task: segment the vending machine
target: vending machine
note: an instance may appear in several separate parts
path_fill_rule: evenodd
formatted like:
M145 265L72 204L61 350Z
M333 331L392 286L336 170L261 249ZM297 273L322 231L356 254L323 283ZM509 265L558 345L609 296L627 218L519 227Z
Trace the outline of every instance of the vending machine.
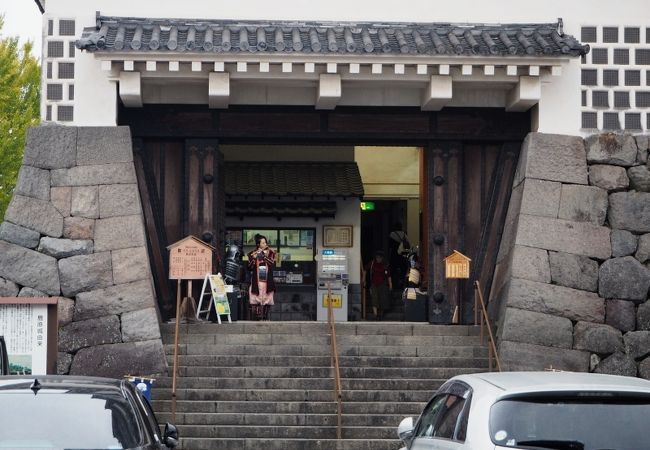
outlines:
M327 321L328 317L328 301L332 302L334 321L348 321L348 287L349 283L348 260L348 255L346 249L334 249L328 248L322 249L317 258L318 265L317 270L317 321Z

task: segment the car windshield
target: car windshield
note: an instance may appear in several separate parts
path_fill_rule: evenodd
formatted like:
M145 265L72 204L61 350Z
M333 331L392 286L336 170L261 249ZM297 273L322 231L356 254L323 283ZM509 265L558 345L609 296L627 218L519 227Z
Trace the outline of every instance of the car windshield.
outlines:
M508 447L562 449L582 449L589 450L602 449L635 450L647 448L648 444L647 430L650 429L650 397L631 394L608 393L581 393L517 398L502 400L494 404L491 409L489 426L492 441L497 445Z
M0 391L0 449L15 448L44 449L125 449L143 446L141 426L131 405L116 389L98 392L98 388L93 388L86 392L72 392L65 390L41 389L36 395L29 390Z

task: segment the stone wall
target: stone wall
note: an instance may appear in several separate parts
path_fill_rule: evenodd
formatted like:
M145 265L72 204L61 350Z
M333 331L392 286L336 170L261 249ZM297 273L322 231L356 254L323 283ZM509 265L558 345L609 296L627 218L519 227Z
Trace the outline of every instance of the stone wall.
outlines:
M0 228L0 296L59 296L59 344L58 373L120 377L126 374L148 375L166 372L167 367L159 329L159 319L153 292L142 211L134 167L129 127L82 127L43 126L29 129L24 158L14 195Z
M634 136L623 134L603 134L586 138L530 133L524 142L514 184L490 297L489 312L496 322L499 352L504 368L509 370L556 369L617 374L650 378L650 166L648 155L648 136Z

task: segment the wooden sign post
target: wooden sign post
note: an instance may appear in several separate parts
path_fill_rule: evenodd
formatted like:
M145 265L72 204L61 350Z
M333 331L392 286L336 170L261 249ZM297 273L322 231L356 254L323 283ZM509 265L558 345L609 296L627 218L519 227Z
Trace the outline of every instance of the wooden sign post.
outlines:
M445 266L445 278L450 279L459 279L459 287L458 292L460 297L462 291L461 280L470 278L470 265L471 259L465 255L455 250L452 254L444 258ZM452 317L452 323L456 324L459 323L461 313L460 308L461 304L460 299L458 299Z
M175 331L172 388L172 422L175 422L176 398L176 385L178 358L178 348L179 326L181 318L181 280L188 280L188 289L186 301L193 302L192 297L192 280L197 279L204 279L205 276L212 273L212 255L215 248L193 236L189 236L167 247L170 253L169 260L169 279L173 279L177 280L177 291L176 308Z

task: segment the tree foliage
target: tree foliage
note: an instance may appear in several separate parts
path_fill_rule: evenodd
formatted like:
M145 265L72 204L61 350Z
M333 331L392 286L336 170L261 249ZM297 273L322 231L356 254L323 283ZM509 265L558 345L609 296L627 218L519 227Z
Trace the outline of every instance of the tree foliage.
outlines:
M31 54L33 46L31 42L26 42L21 48L17 37L6 37L2 35L4 16L0 16L0 222L1 222L12 195L22 160L26 134L29 127L39 123L40 90L40 68L36 57Z

